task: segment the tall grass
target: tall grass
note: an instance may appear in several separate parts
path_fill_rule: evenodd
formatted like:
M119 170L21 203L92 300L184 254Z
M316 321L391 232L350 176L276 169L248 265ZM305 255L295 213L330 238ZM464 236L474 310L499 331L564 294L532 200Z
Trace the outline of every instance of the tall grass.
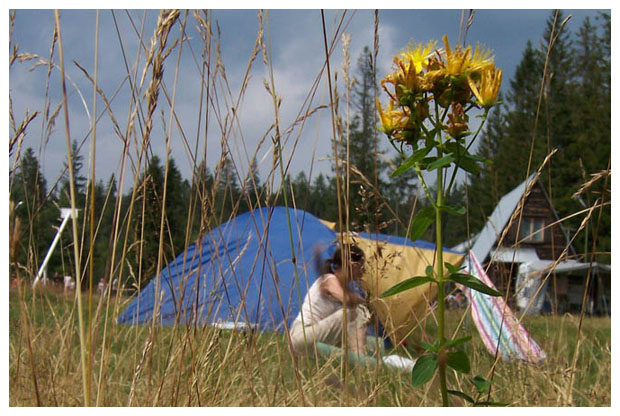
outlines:
M437 380L422 389L411 389L409 374L385 367L350 367L347 384L342 374L341 360L323 358L309 363L302 360L297 363L301 377L301 392L297 383L285 336L278 333L225 331L207 327L155 328L158 333L154 338L151 326L130 327L122 325L107 337L106 376L100 381L93 373L91 381L94 391L99 391L98 403L102 406L250 406L441 406L441 398L435 394ZM39 289L36 293L25 287L22 300L16 289L10 289L9 322L9 405L14 406L37 406L33 372L25 342L23 321L25 313L30 323L39 399L42 406L82 406L80 354L75 297L53 289ZM518 406L565 406L567 402L572 357L575 350L579 319L572 315L558 316L528 316L524 324L549 356L540 365L528 365L517 362L502 362L496 367L492 394L494 399ZM611 399L611 323L609 318L587 317L583 322L584 339L577 365L572 406L610 406ZM492 357L478 338L473 323L467 318L459 330L462 335L473 335L469 353L474 367L483 375L491 370ZM448 331L454 331L467 310L451 310L447 316ZM467 378L452 372L447 376L468 393L474 389ZM93 346L102 345L103 323L99 314L94 325ZM395 351L401 354L418 354L413 343L408 351ZM425 336L420 328L411 339L424 340ZM96 354L92 363L96 369L103 358ZM27 306L24 311L19 307L22 302ZM429 322L426 332L434 330Z
M100 297L92 293L93 268L82 256L99 238L89 193L84 206L77 206L73 188L70 208L91 214L90 230L78 237L78 223L73 222L73 273L89 292L65 293L57 288L29 288L39 266L31 252L27 264L15 264L16 254L11 252L11 269L20 283L9 292L9 405L14 406L240 406L436 406L440 403L431 386L415 390L410 387L410 375L384 367L357 367L337 359L295 360L286 336L278 333L220 331L211 327L177 326L118 326L113 321L129 300L119 291ZM127 13L132 28L125 33L138 43L135 57L120 49L125 62L135 62L118 88L128 88L130 99L126 115L114 114L111 102L118 92L103 91L97 81L105 71L96 60L94 75L76 63L91 84L93 95L105 103L99 111L94 97L90 130L79 144L90 143L89 177L94 179L96 143L102 129L96 125L106 118L123 145L118 174L119 196L106 202L114 206L114 222L105 277L108 282L125 280L121 273L133 274L137 285L153 276L127 267L129 253L141 253L145 224L131 224L135 212L146 211L145 187L139 186L139 177L155 147L163 143L166 178L169 171L173 129L181 138L191 170L197 173L200 161L213 151L221 152L212 187L200 182L191 198L187 228L198 221L202 232L227 219L216 211L215 194L224 177L224 158L232 155L234 174L245 184L247 162L254 160L271 138L272 164L266 181L271 187L246 189L244 195L254 194L255 208L261 208L272 194L281 194L294 152L310 117L327 106L314 102L322 86L326 89L332 118L332 135L346 141L349 136L342 128L336 109L338 91L334 81L332 55L343 36L351 15L343 12L330 32L323 18L325 61L290 127L281 125L279 110L282 103L271 57L268 14L258 13L259 29L236 95L226 75L217 26L209 12L161 11L152 35L145 34L145 25ZM526 325L550 356L541 366L527 366L517 363L500 363L495 370L493 399L523 406L576 405L590 406L609 405L611 380L610 319L566 317L527 317ZM59 94L63 102L50 112L49 78L58 71L65 78L62 13L56 15L56 31L50 34L50 58L45 59L13 47L10 64L33 61L47 70L45 112L9 115L15 122L9 147L17 166L24 136L36 114L43 120L40 148L44 149L61 110L70 168L72 134L66 83ZM272 99L273 121L253 150L243 137L239 115L253 68L260 65L270 75L265 85ZM201 99L196 119L196 142L187 137L177 105L176 85L182 54L190 53L195 62ZM349 165L344 154L334 164L346 181L338 186L339 229L347 230L349 206L345 190L354 167ZM491 371L492 359L479 341L474 341L470 357L477 372ZM460 310L449 315L446 330L457 330L475 336L475 329ZM162 247L173 242L163 213L160 219L157 272L165 266ZM21 224L21 233L12 227L9 238L34 246L27 224ZM421 340L434 328L432 314L411 338ZM203 51L197 52L188 39L196 35L202 42ZM153 133L159 110L167 127ZM133 181L132 194L124 201L121 191ZM174 74L172 88L165 83L164 70ZM218 144L207 141L207 131L216 132ZM136 246L130 246L130 229L139 236ZM461 390L468 391L468 380L458 375ZM378 31L375 26L374 57L379 49ZM173 247L178 254L191 243L188 234L183 247ZM234 201L231 217L236 214L240 201ZM415 344L410 351L396 351L416 356ZM289 233L296 232L296 224L289 224ZM581 332L581 343L573 341ZM192 26L198 33L187 33ZM347 98L351 84L347 80ZM233 155L233 147L242 150Z

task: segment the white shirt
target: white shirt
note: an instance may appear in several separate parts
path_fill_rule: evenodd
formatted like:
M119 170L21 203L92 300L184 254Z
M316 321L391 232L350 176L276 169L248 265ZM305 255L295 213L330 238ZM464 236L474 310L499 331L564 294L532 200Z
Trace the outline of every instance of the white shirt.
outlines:
M333 274L329 273L319 277L312 285L309 289L304 299L300 312L294 321L302 322L302 313L303 315L303 324L306 326L319 322L343 307L342 303L331 297L325 295L321 292L320 287L321 283L326 280L332 278L338 278Z

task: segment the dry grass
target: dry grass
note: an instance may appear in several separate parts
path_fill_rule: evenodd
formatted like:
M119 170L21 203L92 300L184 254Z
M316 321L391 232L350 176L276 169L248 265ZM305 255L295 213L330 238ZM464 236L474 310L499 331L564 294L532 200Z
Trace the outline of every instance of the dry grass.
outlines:
M18 289L10 289L9 328L9 405L14 406L243 406L438 406L440 401L435 382L417 390L410 388L409 375L381 367L361 368L322 358L295 360L282 334L229 332L206 327L115 326L114 318L127 301L121 297L91 298L93 304L80 302L80 297L47 287L32 291L27 283L37 270L33 260L16 268L23 282ZM144 189L137 185L147 157L152 154L155 140L162 140L166 147L165 164L168 173L172 127L177 128L193 171L208 152L221 151L220 163L215 167L213 188L201 184L192 203L200 207L198 216L189 215L188 223L199 221L204 231L215 217L217 222L224 220L215 210L215 190L222 180L225 156L230 156L233 142L243 150L243 157L233 158L234 173L242 180L245 176L242 164L256 157L264 144L272 145L272 166L266 182L273 186L265 192L281 193L278 184L288 173L292 156L281 152L285 145L295 151L308 118L324 106L312 102L329 70L330 58L340 39L345 39L345 49L350 39L342 36L350 16L343 14L335 31L325 38L325 63L291 126L281 126L278 112L282 102L273 76L267 15L259 14L259 31L237 96L233 94L220 53L219 35L209 13L194 13L191 26L189 14L166 10L160 14L154 33L148 40L138 21L133 27L139 46L136 57L125 56L127 61L137 63L128 75L132 98L126 118L114 114L110 103L117 92L104 92L83 65L81 69L106 107L93 118L107 117L124 146L118 176L118 189L134 180L133 192L128 200L108 201L114 205L114 224L110 265L124 264L131 248L126 237L131 226L120 213L145 210ZM536 317L525 323L550 357L540 366L528 366L517 363L499 363L494 371L492 399L520 406L608 406L611 402L611 352L610 319L562 317ZM252 69L259 54L270 79L264 83L271 97L275 117L255 149L246 147L236 109L241 107ZM164 69L178 71L182 46L192 52L200 78L201 106L196 123L198 133L194 144L186 137L175 107L175 89L165 85ZM48 140L61 106L50 114L50 94L46 87L46 109L16 117L11 110L12 133L9 150L17 166L24 136L35 117L43 118L42 144ZM53 70L59 70L55 60L57 42L61 42L62 22L61 18L51 38L50 58L46 60L13 47L10 64L35 60L35 67L47 68L48 83ZM494 360L476 338L472 324L461 331L473 334L472 369L487 377ZM186 30L194 24L205 49L201 57L193 51ZM158 110L166 113L168 129L155 139L154 126ZM334 136L346 138L335 104L331 106ZM219 138L219 143L207 146L205 119ZM170 238L163 215L160 224L160 245ZM98 235L75 238L84 247L90 247ZM68 155L71 159L68 112L64 112ZM341 221L352 207L338 200ZM468 381L461 377L456 381L466 393L472 390ZM76 273L85 278L93 271L76 264ZM110 266L106 276L112 282L120 271ZM140 270L131 270L138 282L146 278ZM451 316L448 322L460 323L462 314ZM86 135L80 145L91 139L93 149L96 136ZM90 212L89 207L78 207L72 197L72 208ZM326 95L334 97L339 93L334 85ZM31 234L22 223L21 239ZM343 171L356 170L345 162L341 167ZM11 232L11 249L19 235ZM345 65L346 84L350 90L348 69ZM257 197L259 208L268 195ZM161 251L156 270L163 268ZM375 59L380 44L375 36ZM577 347L574 338L582 339ZM90 168L94 172L94 156Z
M408 374L384 367L345 367L343 361L323 358L293 361L283 336L276 333L251 333L224 331L206 327L156 327L154 331L148 326L116 326L108 333L107 350L101 349L102 323L99 317L94 326L93 368L98 368L105 354L106 367L102 385L98 385L96 374L92 376L93 401L102 406L431 406L441 405L434 382L416 391L410 387ZM578 319L571 315L529 317L525 324L549 356L539 366L500 361L494 373L492 399L516 406L609 406L611 402L611 331L609 318L587 318L583 323L584 335L571 402L567 401L572 356L575 348ZM26 313L30 323L34 365L40 404L44 406L83 406L80 378L79 339L75 330L77 325L75 297L54 289L25 290L22 300L13 288L10 293L9 364L9 401L11 406L37 406L32 367L28 354L23 323ZM461 332L475 336L469 352L475 372L488 378L493 359L476 336L470 321ZM453 382L466 392L473 393L467 377L460 376ZM450 312L448 323L459 322L464 310ZM456 399L453 404L464 405ZM21 301L27 308L20 308Z

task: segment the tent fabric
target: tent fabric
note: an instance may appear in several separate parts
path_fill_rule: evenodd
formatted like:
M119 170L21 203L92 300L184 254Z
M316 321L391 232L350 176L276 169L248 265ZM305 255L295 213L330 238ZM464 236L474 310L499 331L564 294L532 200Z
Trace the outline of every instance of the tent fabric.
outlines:
M427 265L433 265L435 261L435 250L436 246L432 243L420 240L411 241L406 238L376 233L362 233L350 236L350 240L356 244L365 252L366 260L366 273L363 278L362 284L364 289L371 299L372 308L377 314L384 327L386 333L393 342L399 343L406 339L416 327L422 323L430 311L429 305L436 297L436 285L425 284L386 298L380 298L379 295L401 281L417 276L424 276ZM444 261L457 266L463 261L463 254L449 249L444 248Z
M505 360L517 359L532 363L538 363L546 358L546 354L532 338L507 305L502 297L493 297L458 285L460 289L466 294L471 304L471 315L486 348L493 355L497 354ZM491 288L495 287L479 263L474 252L470 251L465 265L468 272L475 276Z
M290 323L295 317L309 285L319 275L314 266L314 247L323 247L326 256L335 248L336 234L312 215L303 211L278 207L270 207L248 212L233 218L210 232L198 242L191 245L165 268L143 289L139 295L117 319L118 323L147 323L153 320L163 325L198 323L240 328L255 327L265 330L281 329L285 321ZM292 234L287 226L290 219ZM296 285L296 273L300 284Z
M140 324L154 322L162 325L185 324L213 325L220 328L233 329L283 330L295 319L309 287L319 274L315 263L331 256L338 240L345 234L337 232L323 221L304 211L279 207L269 207L242 214L219 226L178 256L148 284L117 319L118 323ZM405 338L416 325L424 319L428 304L435 295L428 285L422 286L385 299L377 299L378 295L400 281L424 273L426 266L433 263L435 247L432 243L379 234L351 234L344 240L356 242L365 252L367 263L362 285L370 296L387 335L395 342ZM446 249L445 260L454 263L462 260L462 254ZM318 249L322 259L314 258ZM290 220L292 234L287 225Z

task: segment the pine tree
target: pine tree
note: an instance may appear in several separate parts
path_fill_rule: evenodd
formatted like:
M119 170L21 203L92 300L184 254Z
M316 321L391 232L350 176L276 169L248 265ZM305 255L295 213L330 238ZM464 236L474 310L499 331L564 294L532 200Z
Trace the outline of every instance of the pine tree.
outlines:
M86 195L86 187L87 179L82 175L83 161L83 157L79 152L79 147L76 140L73 140L71 146L71 159L74 182L76 209L83 209ZM59 203L61 207L71 207L70 176L68 161L66 159L63 163L63 170L64 174L61 180L61 186L58 197Z
M300 171L297 175L293 181L292 186L292 196L295 202L295 206L299 209L301 209L312 213L310 209L310 199L311 195L310 188L310 184L304 171Z
M321 173L315 177L310 190L310 201L308 205L308 211L319 218L331 221L337 221L337 210L333 209L334 205L336 202L336 198L329 186L329 179Z
M485 224L486 220L510 185L506 185L506 163L511 166L511 162L507 159L509 155L501 150L507 145L509 141L506 130L506 107L500 104L492 109L488 116L486 127L478 143L477 154L492 162L483 166L479 175L470 175L468 179L469 185L466 191L468 204L468 217L470 229L470 233L480 231ZM462 236L467 237L467 231ZM500 94L499 100L503 99Z
M350 134L348 150L349 175L349 192L346 196L349 204L349 219L352 230L359 230L374 231L382 221L384 216L383 200L379 192L385 187L381 177L386 165L380 157L384 152L380 149L376 127L375 96L376 84L370 58L371 54L369 48L365 47L357 62L356 75L353 85L352 98L352 106L355 114L348 128ZM338 153L340 159L347 160L347 149L344 143L339 146ZM348 166L341 166L341 189L346 192L346 176L342 174Z
M258 166L256 159L254 158L250 163L248 171L240 189L241 198L240 203L239 214L245 212L258 208L258 203L261 197L261 193L262 189Z
M230 157L226 155L221 163L215 171L216 197L214 202L215 208L215 214L216 224L227 220L238 213L239 205L240 188L235 167Z
M10 180L10 199L15 203L15 215L19 218L23 228L18 252L17 261L35 273L38 269L55 235L54 225L59 225L59 210L54 206L51 196L47 196L47 182L42 173L39 162L32 148L27 148L22 154L16 172ZM59 258L54 258L50 263L48 270L53 270L57 263Z
M596 199L605 193L603 180L596 184L578 199L571 198L582 184L590 179L592 175L607 168L611 153L611 99L609 42L604 25L601 32L587 17L579 30L574 53L575 79L575 86L570 100L574 127L571 140L562 156L563 168L556 171L556 184L564 190L557 198L558 211L563 216L593 204ZM610 252L611 220L610 210L605 208L602 215L597 244L597 251ZM594 226L589 226L589 233L584 232L577 236L575 244L580 251L589 252ZM568 227L574 230L579 227L580 218L567 220ZM609 255L597 256L603 261L609 261Z
M141 265L141 286L147 283L156 273L161 249L162 268L178 254L185 246L187 223L189 184L183 180L172 157L168 160L165 205L164 211L164 186L166 171L166 166L161 164L160 160L155 154L149 161L148 165L139 180L140 191L136 203L134 226L135 241L140 242L135 247L134 252L135 266ZM161 225L162 215L164 216L163 231Z
M392 211L386 218L395 217L383 232L394 235L405 236L411 215L411 211L414 203L417 197L417 176L414 170L407 170L407 171L391 180L383 186L384 191L383 194ZM393 166L393 170L403 162L401 155L396 155L391 161L390 165Z
M541 178L541 182L551 196L553 205L569 232L575 232L583 217L566 218L583 208L582 202L571 198L575 191L596 172L606 169L610 160L611 134L610 56L608 16L602 15L603 25L600 31L587 18L578 32L575 44L567 27L558 32L563 13L554 11L548 20L541 51L537 51L528 43L506 96L506 105L496 114L491 116L477 153L495 162L483 169L479 177L470 177L471 185L468 191L472 231L479 231L501 197L526 178L530 156L529 173L534 172L551 149L559 149ZM610 214L604 212L601 220L600 241L604 250L610 250ZM590 198L586 205L593 203L595 197L605 193L605 189L595 187L585 198ZM586 233L581 233L573 246L580 252L586 245ZM548 52L546 76L543 81L543 71ZM540 109L538 104L542 97Z
M208 232L214 226L213 217L214 178L206 164L204 158L198 165L194 172L190 192L190 201L192 208L189 217L192 221L192 232L191 234L192 240L199 238Z

